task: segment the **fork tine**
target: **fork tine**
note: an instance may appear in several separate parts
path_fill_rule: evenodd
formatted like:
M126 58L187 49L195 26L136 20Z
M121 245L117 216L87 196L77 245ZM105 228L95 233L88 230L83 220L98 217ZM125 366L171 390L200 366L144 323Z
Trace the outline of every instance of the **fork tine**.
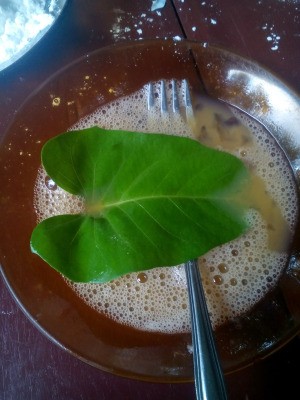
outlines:
M159 101L161 114L166 116L168 113L168 104L170 104L171 111L175 114L180 114L184 109L187 120L193 117L193 110L190 91L188 81L185 79L179 83L174 79L171 80L171 86L170 88L166 86L166 82L162 79L161 81L154 83L148 83L147 88L147 104L148 110L153 110L155 106L156 101L156 97L159 97ZM156 93L156 86L159 82L159 93Z
M185 106L188 107L192 107L191 97L188 83L186 79L185 78L183 82L184 84L184 91L185 97L184 95Z
M174 113L178 113L180 111L179 100L176 86L176 82L173 78L172 81L172 108Z
M167 101L167 97L165 81L163 80L162 79L160 83L161 91L161 111L162 113L166 113L168 112Z
M191 97L188 81L186 79L183 81L184 89L184 97L185 109L187 121L191 121L194 115Z
M154 106L154 97L153 88L153 84L151 81L148 85L148 89L147 104L148 110L151 110Z

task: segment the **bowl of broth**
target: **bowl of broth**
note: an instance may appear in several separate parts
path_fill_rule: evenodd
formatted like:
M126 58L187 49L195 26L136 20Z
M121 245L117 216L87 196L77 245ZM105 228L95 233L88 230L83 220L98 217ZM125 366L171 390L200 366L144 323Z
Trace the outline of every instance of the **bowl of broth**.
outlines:
M23 103L4 135L0 148L1 181L1 266L4 279L21 308L35 325L51 340L80 359L103 370L131 378L163 382L184 382L193 380L193 349L185 273L182 265L129 274L104 284L73 283L63 277L30 251L30 239L32 231L38 222L52 215L80 212L82 204L80 199L65 192L54 183L41 166L41 148L48 139L63 132L97 125L104 128L173 134L191 137L205 144L230 152L242 159L256 178L253 195L257 199L256 205L247 215L251 228L238 239L214 249L199 259L205 294L224 373L233 372L269 355L297 335L300 324L300 288L298 200L300 157L300 99L290 88L261 66L221 48L188 41L154 40L112 46L95 51L74 62L51 77ZM161 115L158 103L152 111L147 108L148 87L151 82L156 98L160 97L161 79L169 86L176 81L180 99L184 97L184 81L188 81L194 110L193 122L187 118L184 106L179 114Z

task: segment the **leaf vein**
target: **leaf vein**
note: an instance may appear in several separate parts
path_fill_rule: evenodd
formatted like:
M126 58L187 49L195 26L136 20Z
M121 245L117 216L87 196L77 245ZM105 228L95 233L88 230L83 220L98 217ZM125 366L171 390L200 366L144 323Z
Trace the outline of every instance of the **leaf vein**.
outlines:
M123 212L132 223L142 235L146 238L148 242L152 244L152 246L158 250L159 250L157 245L151 239L143 230L141 230L137 223L134 220L123 208L118 206L118 209Z

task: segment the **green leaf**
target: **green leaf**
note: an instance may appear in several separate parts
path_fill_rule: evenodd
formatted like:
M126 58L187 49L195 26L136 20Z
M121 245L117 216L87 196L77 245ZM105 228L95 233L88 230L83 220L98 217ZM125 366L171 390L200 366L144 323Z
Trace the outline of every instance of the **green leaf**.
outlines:
M193 139L161 134L149 134L121 131L108 131L94 127L86 130L64 133L48 141L42 149L42 162L48 174L59 186L67 191L84 197L86 213L79 215L67 215L57 216L44 220L34 229L31 239L31 249L54 268L72 280L84 282L105 282L127 273L162 266L175 265L200 256L212 248L236 238L247 229L243 216L244 211L235 200L248 178L247 170L241 161L232 155L205 147Z

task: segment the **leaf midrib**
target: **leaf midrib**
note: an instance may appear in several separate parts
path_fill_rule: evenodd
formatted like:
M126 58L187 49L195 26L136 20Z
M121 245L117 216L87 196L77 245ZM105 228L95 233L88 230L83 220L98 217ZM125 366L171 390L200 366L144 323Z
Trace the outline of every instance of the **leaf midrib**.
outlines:
M111 202L109 203L103 202L103 209L107 209L115 207L122 207L122 205L124 205L128 203L139 203L140 201L155 200L163 200L161 199L172 200L179 199L197 201L201 200L206 201L204 200L209 201L219 200L221 199L217 196L190 196L170 195L161 195L157 196L144 196L132 198L120 201ZM222 196L222 200L226 197ZM230 199L230 196L225 198ZM101 198L100 201L101 203Z

